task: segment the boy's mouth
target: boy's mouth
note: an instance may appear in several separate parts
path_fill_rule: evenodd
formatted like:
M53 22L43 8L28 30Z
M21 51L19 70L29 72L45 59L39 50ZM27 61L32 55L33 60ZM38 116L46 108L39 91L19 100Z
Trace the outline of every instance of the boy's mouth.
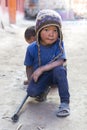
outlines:
M47 40L55 40L52 38L47 38Z

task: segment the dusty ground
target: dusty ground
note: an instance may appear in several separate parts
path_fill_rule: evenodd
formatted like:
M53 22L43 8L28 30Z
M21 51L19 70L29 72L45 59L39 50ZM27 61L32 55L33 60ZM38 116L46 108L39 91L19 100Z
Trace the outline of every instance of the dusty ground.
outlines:
M87 130L87 99L86 101L87 95L87 43L87 22L85 21L79 21L77 22L64 22L63 25L63 30L65 43L65 47L68 60L68 77L70 89L71 99L70 108L71 106L71 115L66 118L57 118L56 115L57 107L59 104L59 98L57 94L57 90L53 90L53 93L51 89L51 91L48 96L48 100L46 102L40 103L35 102L34 99L30 98L28 99L21 112L21 114L18 122L16 123L12 123L10 119L10 118L13 114L20 103L24 97L26 93L25 88L24 90L23 82L25 78L25 68L23 64L24 58L25 53L27 45L24 39L23 35L24 31L27 26L21 26L16 28L10 27L10 31L9 29L4 30L0 29L0 130Z

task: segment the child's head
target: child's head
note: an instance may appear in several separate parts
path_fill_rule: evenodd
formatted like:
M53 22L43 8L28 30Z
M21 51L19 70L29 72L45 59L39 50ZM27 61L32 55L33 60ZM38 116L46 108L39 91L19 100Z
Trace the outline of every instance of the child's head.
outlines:
M54 37L56 33L56 37L54 39L53 44L59 37L61 41L62 40L62 36L61 25L62 27L61 22L61 17L56 11L48 9L44 9L46 10L41 10L38 14L36 20L36 34L38 43L39 45L40 39L43 43L43 38L42 33L44 29L45 33L43 34L47 34L46 33L51 31L48 31L52 28L51 32L52 31L55 32L54 35ZM50 40L52 38L51 36ZM54 26L54 30L53 28ZM49 36L50 38L50 35Z
M28 27L25 31L24 35L26 42L30 44L36 40L36 37L35 26L30 26L32 27Z

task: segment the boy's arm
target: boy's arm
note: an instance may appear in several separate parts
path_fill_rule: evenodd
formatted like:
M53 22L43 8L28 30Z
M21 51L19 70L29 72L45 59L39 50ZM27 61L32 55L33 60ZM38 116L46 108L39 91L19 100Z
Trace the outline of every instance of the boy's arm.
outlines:
M32 73L33 73L33 67L27 66L26 67L26 73L28 81L28 84L30 82Z
M42 71L41 69L42 72L48 71L58 66L63 65L64 61L65 60L60 59L62 60L57 60L53 62L48 64L41 67Z
M32 76L35 82L37 82L37 81L39 77L43 72L48 71L58 66L63 65L64 61L63 59L59 60L53 62L40 67L34 72Z

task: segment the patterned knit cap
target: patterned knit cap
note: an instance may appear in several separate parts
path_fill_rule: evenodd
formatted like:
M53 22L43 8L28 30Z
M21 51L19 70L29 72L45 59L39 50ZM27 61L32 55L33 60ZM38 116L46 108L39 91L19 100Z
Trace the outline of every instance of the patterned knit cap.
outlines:
M59 28L61 28L61 17L56 11L48 9L44 9L46 10L41 10L38 14L36 20L36 34L40 34L38 33L45 27L52 25L57 26Z
M39 45L40 47L39 40L39 34L41 30L45 27L52 25L56 26L57 28L58 26L60 38L62 41L62 33L61 29L62 23L61 17L56 11L48 9L43 9L45 10L41 10L38 14L36 20L36 34L38 46L38 52L39 62L39 66L41 64L40 61L40 49Z

